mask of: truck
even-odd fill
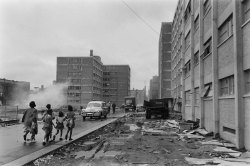
[[[124,106],[125,112],[131,111],[135,111],[136,109],[136,98],[133,96],[128,96],[124,98],[125,100],[125,105]]]
[[[152,99],[148,101],[145,101],[144,99],[144,106],[146,110],[146,119],[151,119],[151,116],[154,115],[161,115],[163,119],[167,119],[165,118],[169,117],[169,113],[170,109],[169,105],[173,102],[173,99],[171,98],[166,98],[162,99]]]

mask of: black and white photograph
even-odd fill
[[[5,166],[191,166],[195,165],[250,166],[250,0],[0,0],[0,165]]]

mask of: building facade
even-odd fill
[[[29,82],[21,81],[17,81],[4,79],[0,79],[0,105],[12,105],[12,106],[16,105],[23,104],[23,102],[28,96],[30,92],[30,84]]]
[[[56,83],[68,83],[68,89],[65,90],[65,94],[67,95],[67,105],[70,104],[77,108],[81,106],[86,106],[89,101],[94,100],[102,100],[103,96],[103,64],[100,57],[93,55],[93,51],[91,49],[89,57],[57,57],[57,66]]]
[[[171,42],[172,22],[163,22],[161,26],[161,29],[159,41],[159,63],[158,67],[159,67],[158,73],[159,77],[159,98],[171,98]]]
[[[136,99],[136,105],[143,105],[144,104],[144,100],[147,100],[146,91],[146,85],[142,90],[136,89],[130,90],[130,92],[129,96],[134,96]]]
[[[149,91],[149,99],[159,99],[159,77],[157,76],[152,76],[154,77],[150,80]]]
[[[114,103],[118,106],[121,106],[123,103],[124,105],[124,97],[128,96],[129,95],[130,85],[130,69],[129,65],[104,65],[103,80],[103,100],[106,102],[110,101],[110,102]]]
[[[200,120],[200,125],[208,131],[212,131],[216,134],[218,134],[223,138],[236,144],[237,148],[243,148],[250,149],[250,94],[249,82],[250,78],[250,0],[179,0],[172,26],[172,95],[182,98],[182,108],[183,118],[187,120]]]

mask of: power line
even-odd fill
[[[133,10],[124,0],[120,0],[123,2],[123,5],[124,3],[126,7],[132,11],[132,13],[133,13],[147,26],[154,32],[158,35],[160,34],[148,23],[140,16],[134,11],[136,10]]]

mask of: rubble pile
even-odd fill
[[[243,165],[246,164],[250,164],[249,153],[243,153],[236,150],[234,144],[225,141],[221,139],[213,139],[213,133],[212,133],[200,128],[187,130],[183,130],[180,125],[180,121],[172,119],[165,120],[159,119],[145,119],[145,115],[141,114],[132,113],[103,128],[98,130],[87,136],[67,146],[61,148],[54,152],[36,160],[29,165],[90,165],[100,165],[104,166],[115,165],[137,165],[176,165],[180,166],[193,165],[232,165],[235,163]]]

